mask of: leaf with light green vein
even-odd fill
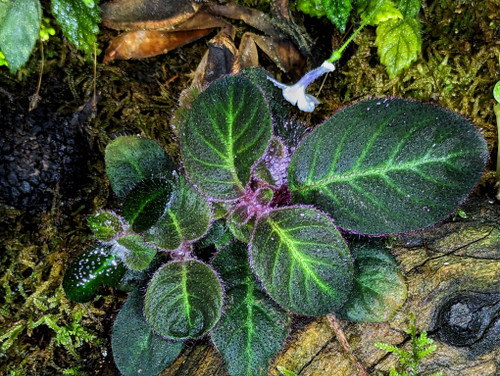
[[[143,310],[144,300],[142,295],[139,290],[134,290],[129,296],[114,321],[111,342],[113,358],[121,374],[125,376],[133,376],[137,375],[146,376],[154,376],[158,374],[174,361],[181,351],[183,346],[183,342],[177,341],[168,341],[154,334],[152,330],[147,323],[143,315]]]
[[[134,270],[143,270],[147,268],[156,254],[156,250],[145,243],[141,235],[127,235],[117,239],[113,247],[113,251],[122,259],[129,269]]]
[[[160,177],[153,178],[144,180],[139,183],[130,191],[126,197],[123,208],[123,215],[132,227],[135,232],[144,232],[150,229],[161,217],[164,213],[172,197],[172,184],[164,178]]]
[[[136,184],[143,180],[151,177],[155,175],[162,175],[169,176],[174,170],[174,166],[168,155],[165,152],[155,141],[149,139],[133,136],[121,136],[112,141],[106,148],[105,155],[106,173],[110,182],[111,187],[116,195],[121,198],[124,198]]]
[[[165,250],[174,250],[180,247],[184,241],[195,241],[204,235],[208,230],[212,216],[210,206],[206,198],[199,193],[186,179],[183,175],[177,179],[170,203],[164,214],[148,232],[145,236],[147,241]]]
[[[228,372],[232,376],[266,376],[270,362],[280,350],[289,331],[291,321],[289,315],[268,298],[253,274],[249,266],[247,246],[243,243],[239,242],[234,242],[219,251],[211,263],[224,282],[226,295],[224,309],[224,315],[210,334],[212,340],[225,362]]]
[[[252,267],[270,297],[287,310],[297,314],[319,316],[336,311],[345,300],[352,286],[353,272],[353,262],[347,246],[340,233],[329,218],[317,210],[309,207],[296,206],[271,210],[268,215],[259,218],[250,243],[250,250]]]
[[[354,284],[353,290],[347,301],[337,313],[338,317],[345,320],[360,322],[381,322],[390,320],[395,313],[405,302],[407,295],[407,289],[401,272],[394,258],[385,247],[383,241],[373,240],[369,242],[359,241],[351,243],[351,251],[355,260],[354,265],[355,269]]]
[[[488,152],[485,140],[469,121],[454,112],[440,107],[403,99],[376,99],[357,103],[341,110],[306,136],[292,157],[288,173],[288,179],[293,202],[312,204],[330,213],[340,227],[355,232],[372,235],[392,234],[413,231],[433,224],[450,214],[463,202],[477,183],[484,169],[488,156]]]
[[[381,63],[385,65],[390,78],[393,78],[401,73],[403,69],[408,68],[412,62],[416,60],[419,52],[421,51],[421,25],[419,20],[411,18],[398,19],[393,18],[383,22],[378,25],[376,31],[377,36],[375,42]]]
[[[94,46],[97,40],[96,36],[99,31],[98,23],[101,21],[100,14],[100,9],[96,2],[90,2],[88,6],[84,1],[78,0],[52,0],[52,12],[67,39],[78,48],[90,54],[94,53]]]
[[[244,195],[245,188],[250,179],[251,168],[264,153],[271,138],[271,117],[267,103],[261,92],[249,79],[239,76],[226,76],[210,85],[193,103],[181,128],[180,147],[183,164],[189,179],[205,194],[217,200],[234,200]]]
[[[223,292],[221,282],[211,267],[201,262],[194,260],[174,261],[162,267],[152,278],[146,292],[145,301],[145,315],[148,322],[155,332],[166,338],[173,339],[199,338],[213,328],[220,318],[223,301]]]
[[[118,233],[123,231],[123,226],[122,222],[119,217],[115,214],[111,212],[107,212],[103,211],[92,216],[87,219],[88,225],[89,227],[96,237],[98,239],[105,242],[112,240]]]
[[[23,66],[28,60],[32,52],[35,43],[39,36],[39,31],[42,11],[39,0],[4,0],[0,2],[0,51],[2,52],[10,70],[13,73]]]

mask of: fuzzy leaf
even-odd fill
[[[253,171],[253,175],[260,180],[274,187],[278,188],[286,182],[286,171],[289,161],[289,156],[286,148],[280,139],[273,136],[271,140],[268,148],[262,159],[255,167]]]
[[[154,334],[152,330],[147,323],[143,315],[143,297],[139,290],[135,290],[129,295],[124,305],[118,314],[113,325],[113,331],[111,339],[112,351],[115,363],[122,375],[127,376],[133,376],[137,375],[146,376],[155,376],[165,369],[168,365],[174,361],[181,351],[183,346],[183,342],[166,340]]]
[[[117,138],[107,145],[105,154],[106,172],[112,188],[116,195],[121,198],[125,198],[135,185],[141,181],[156,175],[162,175],[169,176],[174,169],[173,163],[163,149],[155,142],[151,140],[134,136],[122,136]]]
[[[207,232],[210,225],[211,217],[211,210],[207,199],[198,192],[183,176],[179,176],[178,182],[175,186],[171,201],[169,206],[163,215],[154,226],[150,229],[146,235],[146,240],[159,247],[166,250],[174,250],[180,247],[184,241],[194,241],[202,236]]]
[[[182,160],[189,179],[205,194],[219,200],[233,200],[243,195],[250,178],[251,167],[264,153],[268,145],[271,135],[271,116],[266,102],[260,90],[247,79],[240,76],[226,76],[210,85],[193,103],[186,120],[181,128],[180,145]]]
[[[355,270],[353,290],[347,301],[337,313],[339,318],[346,320],[358,322],[379,322],[388,321],[405,302],[407,295],[406,285],[396,262],[391,254],[385,249],[383,243],[373,241],[368,243],[364,242],[351,243],[351,251],[355,260],[354,266]]]
[[[422,43],[420,34],[421,26],[418,20],[410,18],[398,19],[393,18],[383,22],[378,25],[376,31],[377,36],[375,42],[381,63],[385,65],[390,78],[393,78],[401,73],[403,69],[408,68],[412,62],[416,60],[418,54],[421,50]]]
[[[125,218],[130,224],[135,232],[143,232],[149,230],[160,218],[165,212],[167,205],[170,201],[172,196],[172,186],[170,182],[163,178],[157,177],[142,181],[135,186],[129,193],[126,198],[123,209],[123,214]]]
[[[353,263],[347,246],[338,230],[329,218],[315,209],[306,207],[288,207],[272,210],[268,216],[259,218],[251,240],[250,249],[252,266],[270,297],[283,307],[291,312],[304,315],[319,316],[335,311],[343,303],[352,286],[353,272]]]
[[[352,8],[352,0],[299,0],[297,4],[298,9],[304,13],[312,16],[321,17],[326,15],[331,22],[343,33],[345,30]]]
[[[61,27],[64,34],[68,40],[72,43],[79,49],[84,51],[89,54],[94,53],[94,45],[97,40],[96,36],[99,31],[98,23],[101,21],[100,14],[100,9],[97,4],[93,3],[89,6],[80,0],[52,0],[52,13]]]
[[[97,246],[84,252],[76,259],[70,263],[65,273],[62,285],[68,299],[77,302],[89,302],[95,295],[99,286],[103,285],[116,286],[124,274],[126,269],[113,253],[110,252],[110,247],[102,246]]]
[[[151,327],[160,335],[166,338],[173,339],[199,338],[209,331],[217,323],[221,316],[221,310],[223,302],[223,292],[221,282],[213,270],[207,265],[194,259],[185,261],[174,261],[167,264],[154,275],[146,291],[145,304],[145,315]]]
[[[294,202],[312,204],[330,213],[340,227],[359,233],[375,235],[413,231],[433,224],[450,214],[464,201],[476,184],[485,167],[488,154],[485,140],[469,121],[449,110],[419,102],[401,99],[375,99],[358,103],[340,110],[332,117],[312,131],[303,141],[292,157],[288,174],[288,179]]]
[[[250,269],[248,261],[248,253],[245,244],[238,242],[234,242],[219,251],[213,260],[212,264],[224,282],[226,295],[224,309],[224,315],[218,324],[211,332],[211,338],[225,362],[229,374],[233,376],[266,376],[270,362],[280,350],[289,331],[291,319],[287,314],[266,296]]]
[[[114,213],[108,212],[101,212],[88,218],[87,222],[89,227],[94,234],[98,240],[105,242],[109,241],[115,237],[118,233],[123,231],[123,227],[121,221]]]
[[[39,0],[5,0],[0,2],[0,48],[11,72],[14,73],[27,62],[32,52],[35,43],[38,38],[42,12]]]
[[[247,208],[243,206],[244,207],[239,207],[235,210],[231,212],[227,219],[227,225],[234,237],[242,242],[248,243],[255,224],[255,215],[249,216],[248,217]]]
[[[128,268],[132,270],[143,270],[147,268],[156,254],[156,250],[147,245],[141,235],[127,235],[116,240],[116,244],[113,248],[117,256],[121,257]]]
[[[195,248],[199,250],[214,245],[217,249],[229,243],[233,238],[230,231],[224,223],[220,221],[214,221],[206,235],[201,239],[195,243]]]

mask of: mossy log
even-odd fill
[[[405,275],[408,287],[408,297],[406,303],[389,322],[373,324],[341,322],[344,331],[353,353],[371,375],[387,375],[392,366],[398,366],[396,357],[376,347],[375,343],[382,342],[409,349],[411,340],[404,330],[408,329],[410,313],[414,313],[417,332],[426,330],[437,346],[437,350],[423,360],[419,372],[424,375],[441,370],[443,376],[489,376],[500,375],[500,207],[498,203],[477,199],[469,202],[465,209],[469,218],[451,218],[436,227],[400,237],[394,243],[392,251],[398,260]],[[360,374],[352,356],[348,356],[337,339],[326,318],[304,320],[299,317],[285,347],[270,366],[268,376],[280,375],[275,366],[280,365],[302,376],[351,376]],[[226,376],[227,372],[220,357],[207,341],[190,344],[175,362],[160,375],[164,376]]]

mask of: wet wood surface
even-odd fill
[[[420,374],[424,375],[441,370],[443,376],[500,376],[500,269],[500,205],[497,201],[474,199],[464,207],[468,218],[451,218],[436,227],[400,237],[395,241],[392,250],[404,273],[408,288],[408,299],[390,322],[377,324],[340,322],[353,352],[371,375],[387,375],[392,366],[397,366],[397,357],[375,347],[375,343],[382,342],[409,349],[410,341],[406,332],[410,314],[414,313],[417,332],[426,330],[437,346],[437,350],[421,362]],[[359,375],[359,370],[342,348],[326,318],[306,319],[297,318],[294,322],[295,327],[288,339],[285,347],[274,360],[267,375],[274,376],[280,375],[275,366],[279,365],[302,376],[348,376]],[[189,343],[179,358],[160,375],[165,376],[226,376],[227,372],[221,359],[207,340]]]

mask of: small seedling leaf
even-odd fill
[[[251,240],[250,249],[252,267],[270,297],[283,307],[293,313],[314,316],[320,316],[335,311],[345,300],[352,286],[353,272],[353,263],[347,246],[340,233],[328,217],[315,209],[306,207],[288,207],[273,210],[266,216],[259,218]]]
[[[211,211],[210,206],[206,198],[202,195],[182,176],[180,176],[177,183],[174,187],[172,198],[168,207],[163,215],[154,226],[150,229],[146,235],[146,240],[159,247],[166,250],[174,250],[180,247],[184,241],[194,241],[202,236],[207,232],[210,225],[211,217]]]
[[[143,308],[144,300],[142,295],[138,290],[134,290],[128,297],[124,305],[118,314],[113,325],[113,330],[111,341],[113,356],[115,363],[122,375],[127,376],[133,376],[137,375],[146,376],[155,376],[165,369],[179,354],[183,346],[183,342],[177,341],[168,341],[155,334],[147,323],[143,315]]]
[[[143,270],[147,268],[156,254],[156,250],[145,243],[141,235],[127,235],[116,240],[116,245],[114,246],[114,250],[117,255],[122,258],[127,267],[132,270]]]
[[[299,0],[297,4],[298,9],[304,13],[312,16],[321,17],[325,16],[343,33],[345,30],[352,8],[352,0]]]
[[[156,177],[155,178],[147,179],[137,184],[129,193],[126,198],[123,208],[123,214],[125,218],[130,224],[135,232],[144,232],[150,229],[160,218],[164,214],[168,204],[172,196],[172,184],[164,178]]]
[[[476,184],[485,168],[488,152],[485,140],[469,121],[449,110],[419,102],[401,99],[375,99],[357,103],[341,110],[306,136],[292,157],[288,173],[288,179],[294,202],[312,204],[330,213],[340,227],[355,232],[372,235],[392,234],[413,231],[433,224],[452,213],[464,201]]]
[[[156,175],[162,175],[169,176],[174,169],[173,163],[163,149],[154,141],[149,139],[133,136],[122,136],[117,138],[107,145],[105,153],[106,173],[110,182],[111,187],[117,196],[123,199],[133,188],[137,183]]]
[[[97,246],[84,252],[76,259],[70,263],[65,273],[62,285],[68,299],[77,302],[89,302],[95,295],[99,286],[103,285],[116,286],[124,274],[126,270],[115,254],[109,251],[111,247],[103,246]]]
[[[174,261],[162,267],[153,277],[146,291],[145,304],[145,316],[150,326],[160,335],[166,338],[175,339],[199,338],[209,331],[217,323],[221,316],[221,310],[223,302],[223,292],[221,283],[217,275],[207,264],[194,260]]]
[[[181,128],[180,143],[181,154],[184,166],[189,179],[205,194],[217,200],[234,200],[244,195],[246,186],[249,182],[251,169],[255,162],[264,154],[271,137],[271,117],[267,103],[259,89],[248,79],[241,76],[226,76],[210,85],[193,103],[186,120]]]
[[[406,285],[396,262],[393,257],[384,247],[384,243],[380,241],[363,242],[357,241],[351,244],[351,251],[355,260],[354,265],[355,270],[353,290],[347,301],[337,313],[338,317],[345,320],[360,322],[379,322],[388,321],[405,302],[407,295]]]
[[[123,227],[121,222],[119,218],[114,214],[110,212],[101,212],[88,218],[87,222],[89,227],[94,234],[98,240],[105,242],[109,241],[115,237],[119,233],[123,231]]]
[[[291,321],[289,315],[268,298],[250,270],[246,245],[240,242],[234,242],[219,251],[213,260],[212,264],[224,282],[226,295],[224,309],[224,315],[210,334],[211,338],[225,362],[229,374],[233,376],[266,376],[270,362],[280,350],[289,331]]]
[[[96,36],[99,31],[98,23],[101,21],[100,14],[100,8],[97,6],[88,6],[80,0],[52,0],[52,13],[61,27],[64,34],[68,40],[72,43],[79,49],[84,51],[89,54],[94,53],[94,47],[97,40]]]
[[[9,0],[7,1],[0,1],[0,48],[11,72],[15,72],[27,62],[31,54],[35,43],[38,38],[42,12],[39,0],[19,0],[13,1]]]
[[[361,20],[364,21],[366,20],[367,24],[372,25],[377,25],[381,23],[390,19],[402,19],[403,15],[393,2],[389,0],[380,0],[376,1],[371,1],[366,11],[361,14]]]

